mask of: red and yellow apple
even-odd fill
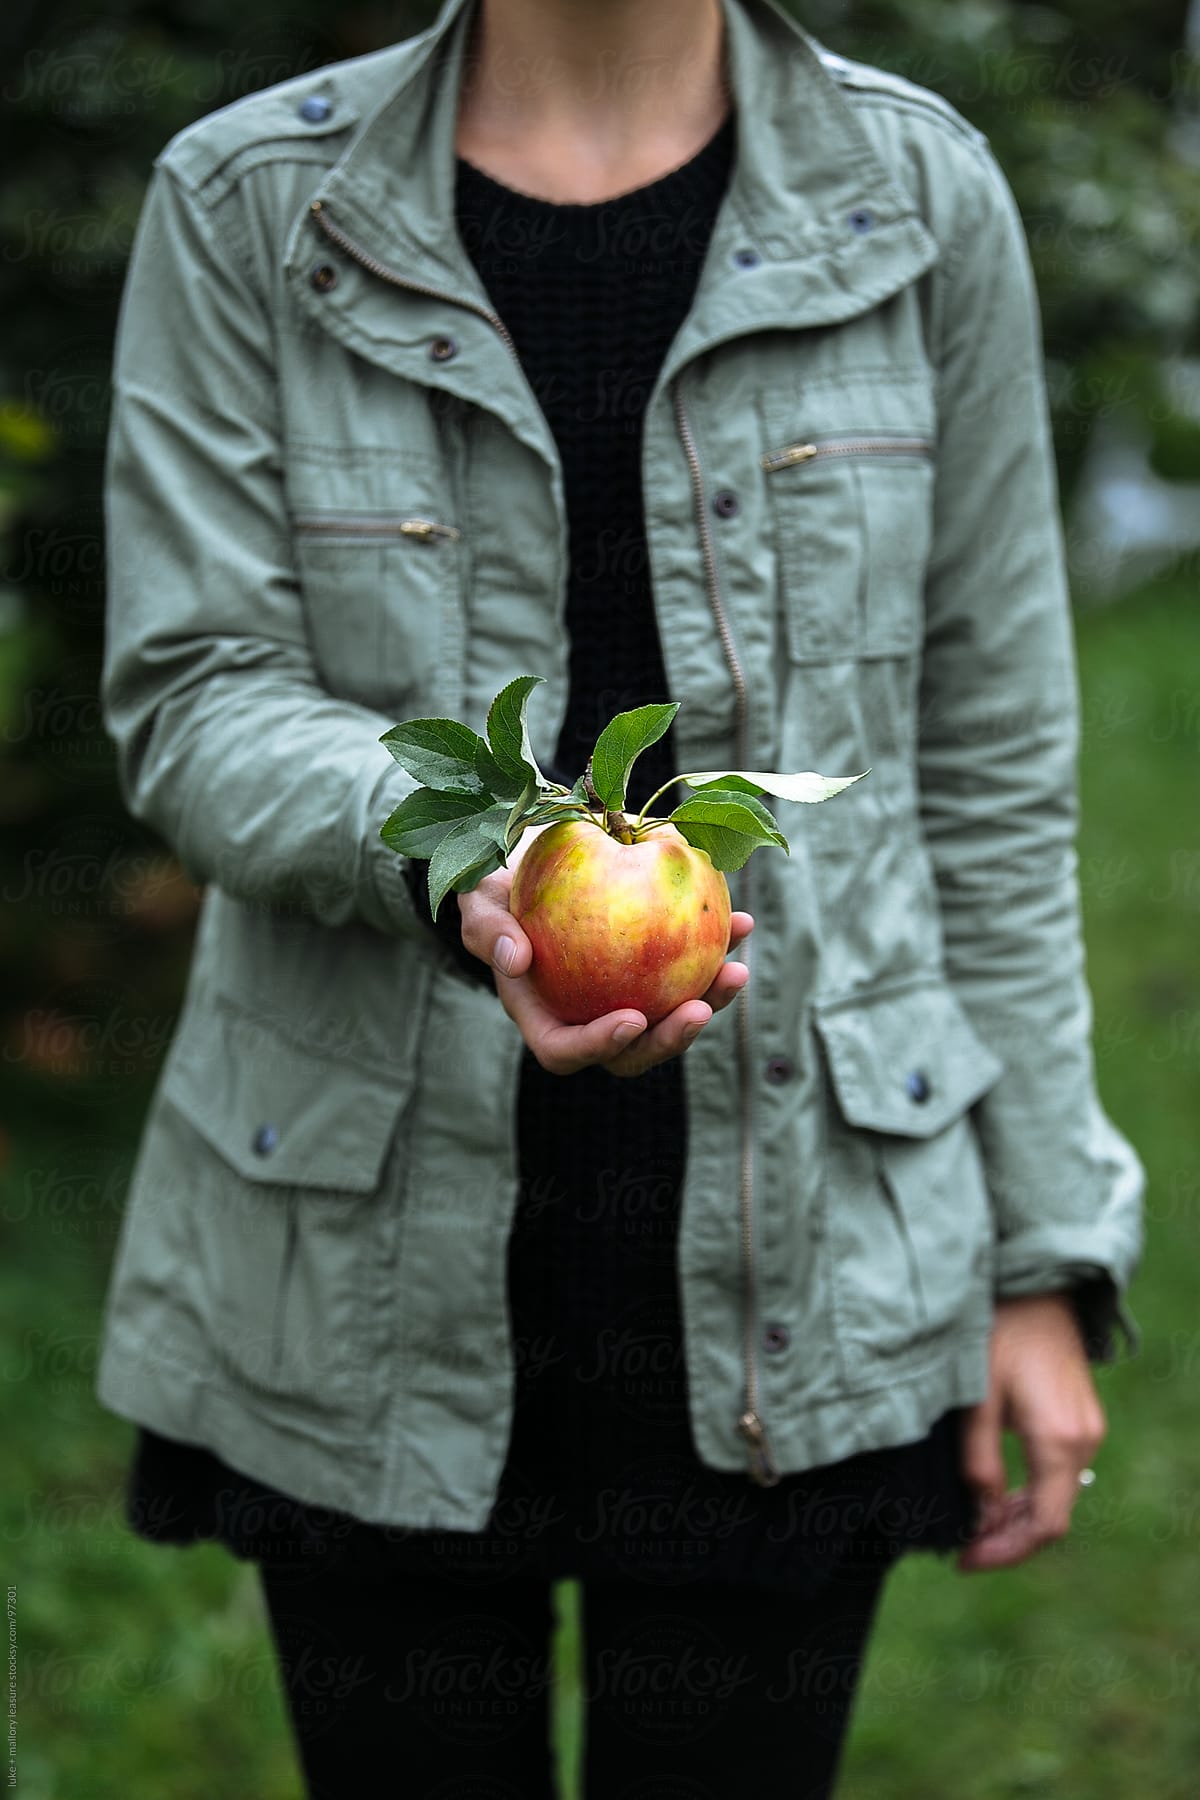
[[[663,822],[639,826],[628,816],[625,822],[639,834],[625,844],[597,819],[571,819],[539,828],[521,848],[512,880],[508,907],[532,942],[533,956],[529,977],[541,1000],[564,1023],[583,1024],[623,1006],[643,1011],[651,1027],[684,1001],[703,996],[721,967],[730,945],[731,899],[726,879],[703,850],[693,847],[673,825]]]

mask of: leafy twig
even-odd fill
[[[602,731],[580,779],[569,790],[543,776],[530,745],[525,713],[529,695],[544,678],[525,674],[507,685],[489,707],[486,740],[458,721],[440,718],[412,719],[393,726],[379,740],[418,784],[380,827],[384,841],[403,856],[428,858],[430,906],[434,917],[448,891],[466,892],[502,865],[529,826],[583,821],[629,845],[668,823],[721,870],[738,870],[763,843],[790,848],[761,795],[802,802],[825,800],[862,778],[715,770],[679,775],[661,787],[631,821],[624,811],[629,775],[639,754],[665,734],[678,710],[678,703],[649,705],[616,715]],[[694,790],[665,820],[646,816],[655,799],[677,782]]]

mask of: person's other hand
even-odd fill
[[[1106,1436],[1106,1418],[1093,1381],[1074,1306],[1065,1292],[997,1300],[990,1349],[989,1391],[984,1401],[967,1410],[962,1441],[963,1474],[981,1497],[981,1515],[975,1536],[959,1555],[958,1568],[966,1573],[1014,1565],[1066,1534],[1080,1487],[1078,1478]],[[1020,1439],[1027,1475],[1025,1484],[1007,1493],[1000,1432],[1011,1428]]]
[[[491,966],[499,999],[540,1065],[549,1072],[566,1076],[591,1065],[602,1065],[615,1077],[633,1077],[684,1051],[716,1013],[731,1003],[750,976],[745,963],[725,962],[704,997],[685,1002],[651,1028],[645,1014],[634,1008],[620,1008],[582,1026],[569,1025],[556,1018],[534,991],[527,975],[534,955],[531,942],[509,910],[509,894],[516,865],[541,827],[527,829],[505,867],[484,878],[472,891],[458,895],[463,943],[474,955]],[[736,911],[731,916],[730,948],[744,940],[753,928],[752,914]]]

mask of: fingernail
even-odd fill
[[[642,1028],[630,1022],[626,1022],[618,1026],[613,1033],[613,1042],[622,1046],[628,1043],[641,1034]]]
[[[515,959],[517,947],[514,941],[505,935],[497,940],[494,951],[494,961],[503,973],[509,974]]]

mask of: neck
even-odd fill
[[[615,172],[643,166],[668,166],[705,142],[729,112],[730,96],[724,62],[724,20],[719,0],[604,0],[478,0],[459,99],[459,148],[465,153],[513,155],[513,145],[541,146],[549,155],[566,154],[577,186],[603,182]]]

